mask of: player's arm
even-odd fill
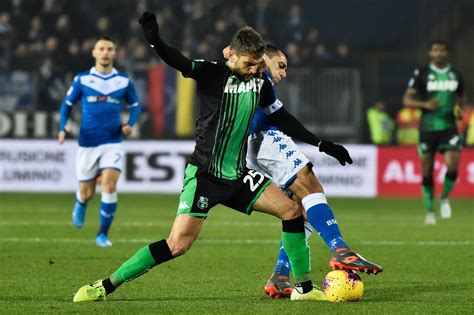
[[[187,58],[183,55],[175,48],[169,45],[162,40],[159,34],[159,27],[157,23],[155,14],[146,10],[143,14],[139,20],[139,22],[141,25],[145,36],[147,40],[157,53],[162,59],[165,63],[181,72],[186,78],[192,70],[193,64],[191,60]]]
[[[70,131],[70,129],[67,123],[71,113],[73,104],[78,101],[82,94],[81,89],[79,76],[76,76],[71,86],[67,92],[65,99],[61,105],[60,110],[60,119],[58,133],[58,140],[59,144],[63,144],[66,137],[66,133]]]
[[[439,101],[436,99],[437,98],[425,101],[421,100],[419,96],[422,94],[423,88],[423,80],[418,69],[414,71],[414,76],[410,80],[406,91],[403,97],[403,106],[410,107],[431,110],[436,110],[439,106]]]
[[[266,79],[261,92],[261,96],[260,105],[273,123],[280,129],[289,136],[306,143],[319,147],[319,151],[327,154],[337,159],[341,165],[345,165],[345,163],[352,164],[352,159],[346,149],[342,145],[336,144],[330,141],[323,140],[318,137],[305,128],[299,121],[284,108],[282,102],[277,99],[276,98],[270,82]]]
[[[454,108],[454,115],[456,119],[461,120],[462,120],[463,116],[463,103],[464,85],[464,81],[462,76],[458,72],[458,86],[456,90],[456,104]]]
[[[122,125],[122,133],[126,136],[130,136],[132,132],[132,128],[139,119],[141,115],[141,107],[139,103],[138,97],[132,80],[130,80],[126,90],[125,99],[127,103],[127,109],[129,113],[129,117],[128,122]]]

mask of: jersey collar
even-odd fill
[[[434,64],[430,63],[429,65],[430,69],[438,73],[447,73],[450,69],[451,68],[450,64],[448,64],[443,68],[441,69],[435,66]]]
[[[91,68],[90,73],[98,76],[103,78],[107,78],[111,76],[115,75],[119,72],[114,68],[111,69],[113,70],[109,73],[105,74],[101,73],[97,70],[95,66]]]

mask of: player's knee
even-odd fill
[[[187,237],[183,237],[177,240],[173,238],[168,238],[168,242],[171,252],[174,258],[175,257],[180,256],[184,254],[191,248],[193,241],[191,238]]]
[[[301,209],[296,202],[292,201],[291,201],[287,204],[289,205],[285,208],[288,209],[281,215],[281,219],[284,220],[290,220],[298,217],[302,215],[302,213]]]
[[[82,201],[86,203],[90,201],[94,196],[95,192],[93,190],[87,189],[85,190],[81,190],[80,194],[81,196]]]

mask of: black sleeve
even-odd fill
[[[282,107],[269,116],[270,120],[280,129],[285,133],[291,137],[304,142],[315,146],[319,146],[320,139],[309,131],[292,115],[283,107]]]
[[[424,72],[422,68],[422,70],[416,69],[414,72],[413,76],[410,78],[409,82],[408,87],[413,89],[417,92],[419,96],[423,97],[426,93],[425,94],[426,85],[423,78],[423,74]]]
[[[464,81],[462,76],[461,73],[458,72],[457,74],[458,78],[458,86],[456,91],[456,95],[459,97],[462,97],[464,93]]]
[[[212,85],[217,81],[221,80],[222,78],[228,70],[225,66],[217,62],[213,62],[200,59],[192,60],[192,65],[190,71],[185,75],[184,73],[183,76],[186,77],[191,78],[205,85]]]
[[[153,46],[155,50],[165,63],[181,72],[183,76],[187,76],[190,72],[192,68],[192,61],[184,56],[180,51],[164,42],[160,37],[158,41]]]
[[[282,104],[276,97],[275,91],[271,82],[269,78],[265,75],[262,77],[263,83],[262,87],[260,91],[260,96],[259,105],[268,116],[277,110],[282,106]]]

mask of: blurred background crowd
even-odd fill
[[[474,31],[472,15],[473,2],[468,0],[441,1],[405,0],[381,3],[373,0],[362,3],[346,0],[342,1],[238,0],[231,1],[217,0],[123,0],[107,1],[85,0],[1,0],[0,5],[0,80],[4,85],[23,81],[20,74],[25,72],[30,75],[23,80],[30,82],[34,93],[17,100],[14,105],[4,105],[14,88],[0,87],[0,111],[13,111],[17,110],[53,112],[57,110],[74,75],[92,66],[91,51],[97,37],[102,34],[110,35],[118,40],[117,68],[129,72],[139,78],[147,77],[143,72],[161,62],[145,43],[137,19],[144,10],[156,11],[162,37],[190,58],[219,59],[234,32],[243,25],[251,25],[261,33],[265,40],[285,49],[289,57],[290,69],[287,88],[282,93],[297,114],[304,116],[305,110],[296,109],[312,97],[292,97],[295,93],[304,94],[303,82],[316,74],[327,75],[320,78],[322,82],[327,82],[327,76],[340,75],[327,69],[351,69],[345,77],[356,78],[353,85],[343,86],[336,96],[327,98],[327,102],[346,103],[335,107],[342,111],[357,111],[358,120],[341,122],[341,126],[350,123],[355,124],[358,130],[353,137],[355,131],[337,132],[330,128],[322,129],[312,128],[322,133],[341,135],[341,140],[360,142],[370,141],[365,112],[380,99],[384,103],[383,110],[394,119],[401,108],[402,93],[414,68],[426,61],[427,43],[436,38],[449,39],[452,59],[465,78],[467,85],[467,102],[472,101],[472,90],[474,78],[473,53]],[[137,87],[143,96],[142,102],[146,112],[146,82]],[[300,87],[291,89],[292,82]],[[324,92],[328,87],[320,87]]]

